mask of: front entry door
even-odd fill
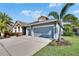
[[[26,35],[26,27],[22,27],[22,31],[23,35]]]

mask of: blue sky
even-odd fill
[[[25,4],[21,3],[3,3],[1,4],[0,2],[0,12],[4,12],[8,14],[11,18],[12,16],[12,18],[14,21],[18,20],[26,22],[31,22],[36,21],[38,17],[42,15],[46,16],[50,13],[49,12],[53,11],[57,11],[59,13],[61,9],[63,6],[63,4],[59,3],[23,3]],[[68,12],[69,13],[73,14],[77,17],[79,18],[79,4],[76,4],[70,8]]]

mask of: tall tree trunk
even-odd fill
[[[1,37],[4,38],[4,34],[5,33],[1,32]]]
[[[62,21],[60,20],[58,21],[59,25],[59,32],[58,41],[62,40],[61,39],[61,25]]]
[[[59,32],[58,41],[62,40],[61,39],[61,27],[59,27]]]
[[[62,18],[61,20],[59,20],[58,24],[59,22],[59,34],[58,41],[62,40],[61,39],[61,35],[64,34],[62,32],[64,29],[62,21],[63,22]]]

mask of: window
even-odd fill
[[[20,27],[18,27],[18,32],[20,32]]]

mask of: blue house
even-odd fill
[[[19,21],[16,21],[14,27],[13,28],[13,32],[19,32],[23,34],[23,35],[32,36],[41,37],[53,39],[58,39],[59,32],[59,28],[58,21],[56,20],[50,20],[46,17],[44,16],[40,16],[42,17],[39,17],[37,21],[31,23],[27,23]]]

